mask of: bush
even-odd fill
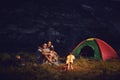
[[[2,53],[0,56],[0,64],[7,67],[8,65],[12,64],[12,58],[10,54],[6,53]]]

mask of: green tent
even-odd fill
[[[74,48],[72,52],[74,56],[75,55],[77,57],[82,56],[95,59],[100,60],[101,59],[106,60],[116,58],[118,58],[118,56],[116,52],[112,47],[102,40],[101,40],[97,38],[90,38],[88,39],[87,39],[81,42]]]

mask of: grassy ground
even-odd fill
[[[89,59],[79,58],[81,59],[76,59],[74,62],[74,70],[69,71],[65,71],[64,72],[63,67],[65,64],[63,63],[58,66],[54,66],[47,64],[36,64],[35,60],[34,62],[29,61],[24,64],[26,64],[25,66],[15,65],[2,65],[1,63],[0,68],[0,79],[3,80],[120,80],[120,76],[119,78],[120,72],[120,60],[103,61],[87,60]],[[65,59],[64,57],[63,62]]]

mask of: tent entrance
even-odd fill
[[[88,46],[86,46],[81,49],[80,56],[87,58],[94,58],[94,50],[90,47]]]

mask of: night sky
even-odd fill
[[[50,40],[52,41],[56,51],[61,54],[65,54],[71,51],[78,43],[87,38],[94,37],[99,38],[103,40],[112,46],[115,50],[119,50],[120,48],[120,0],[38,0],[18,1],[5,0],[2,2],[0,2],[0,44],[1,48],[0,49],[0,53],[7,52],[19,52],[21,51],[34,52],[37,50],[37,46],[41,44]]]

